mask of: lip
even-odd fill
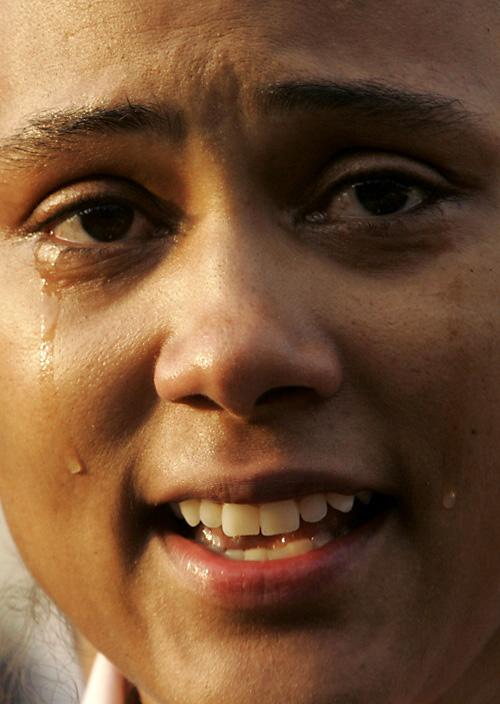
[[[175,574],[181,590],[187,589],[203,600],[226,609],[241,610],[254,610],[286,608],[303,603],[317,603],[322,594],[331,594],[349,579],[349,573],[366,566],[379,553],[391,510],[378,515],[342,537],[335,539],[321,548],[299,556],[273,561],[233,561],[173,532],[157,533],[155,537],[160,547],[160,559],[167,562],[165,567]]]
[[[384,486],[366,471],[359,468],[316,467],[274,465],[270,467],[253,467],[222,469],[217,471],[206,469],[191,481],[183,481],[175,485],[170,477],[167,485],[161,477],[156,477],[156,483],[143,498],[148,505],[156,506],[166,503],[178,503],[186,499],[208,499],[220,503],[263,503],[288,499],[319,492],[332,492],[347,495],[354,495],[367,490],[386,495],[392,495],[392,488]]]

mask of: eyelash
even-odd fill
[[[453,199],[453,194],[442,186],[431,185],[423,179],[403,172],[389,169],[390,170],[373,170],[366,172],[361,172],[355,176],[347,176],[329,187],[320,195],[312,198],[312,206],[309,198],[309,204],[299,212],[295,220],[296,225],[303,227],[318,228],[333,228],[338,224],[363,227],[370,230],[387,227],[389,223],[401,222],[402,218],[406,219],[411,216],[415,216],[425,212],[429,213],[430,209],[441,204],[445,201]],[[403,212],[389,215],[374,215],[363,218],[350,217],[327,223],[315,223],[308,219],[313,213],[323,214],[335,197],[350,189],[371,181],[391,181],[409,188],[415,188],[420,190],[424,197],[423,202]]]
[[[74,216],[82,215],[87,210],[91,210],[101,206],[118,205],[133,209],[135,212],[139,213],[154,223],[159,218],[151,216],[144,207],[140,206],[133,199],[109,194],[102,193],[94,196],[79,200],[61,208],[55,213],[34,224],[31,228],[37,232],[43,232],[47,233],[53,231],[57,225],[64,223]]]

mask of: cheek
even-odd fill
[[[21,497],[30,495],[29,488],[36,484],[37,479],[43,481],[45,466],[50,465],[49,454],[54,429],[51,414],[47,412],[47,400],[42,389],[42,375],[40,361],[41,331],[41,313],[40,282],[36,279],[31,281],[32,271],[24,270],[22,278],[13,274],[15,262],[7,258],[7,263],[2,272],[0,287],[0,297],[3,303],[0,316],[0,425],[1,429],[0,458],[0,496],[7,512],[13,507],[23,503],[25,510],[28,505]]]
[[[63,310],[59,327],[55,366],[56,386],[59,391],[59,414],[64,420],[67,435],[92,473],[99,476],[104,473],[103,468],[110,463],[117,467],[126,467],[140,444],[139,431],[147,425],[158,401],[154,386],[154,365],[161,343],[161,335],[155,327],[155,316],[147,316],[148,304],[133,296],[126,296],[116,301],[105,301],[104,306],[68,305]]]
[[[0,421],[1,433],[0,460],[0,497],[10,529],[28,568],[51,596],[63,592],[57,601],[64,602],[65,594],[78,593],[78,585],[89,579],[85,566],[99,551],[109,566],[100,573],[100,579],[109,581],[118,568],[115,556],[120,555],[120,541],[116,522],[124,500],[119,488],[131,453],[126,432],[131,433],[131,415],[141,412],[137,401],[145,395],[146,375],[144,358],[139,356],[133,343],[126,345],[123,338],[130,337],[131,319],[128,315],[127,335],[118,335],[116,330],[97,326],[71,311],[63,300],[54,340],[53,359],[48,370],[40,363],[40,353],[43,343],[40,327],[42,310],[39,282],[34,282],[33,288],[24,292],[20,286],[13,311],[5,310],[0,323]],[[74,475],[70,458],[76,454],[92,467],[93,476]],[[8,293],[16,290],[14,284]]]
[[[445,493],[454,489],[462,493],[472,491],[480,492],[479,505],[493,496],[500,501],[500,461],[500,395],[500,318],[498,311],[500,284],[494,270],[473,262],[459,268],[468,275],[456,274],[458,267],[440,270],[420,278],[408,279],[404,286],[379,287],[379,295],[373,286],[356,299],[371,302],[352,312],[352,324],[349,336],[343,334],[344,357],[350,382],[371,406],[376,417],[383,419],[392,444],[404,465],[415,496],[433,491]]]
[[[0,418],[2,433],[0,495],[8,524],[25,564],[38,583],[66,614],[77,617],[80,623],[89,629],[112,618],[113,604],[118,604],[119,596],[115,591],[127,581],[125,549],[132,552],[136,546],[137,534],[127,534],[127,526],[137,526],[137,516],[130,517],[124,479],[132,453],[131,448],[119,432],[114,437],[117,449],[112,448],[113,430],[121,430],[121,423],[100,416],[101,402],[113,384],[113,369],[106,376],[106,383],[92,383],[87,374],[90,357],[83,349],[80,357],[73,354],[71,364],[66,364],[64,335],[62,329],[58,335],[54,363],[56,398],[47,393],[45,385],[39,381],[38,344],[23,358],[1,359],[1,369],[6,371],[8,363],[14,384],[3,384]],[[89,470],[77,475],[72,473],[68,460],[68,449],[75,449]],[[105,613],[101,597],[104,591],[111,596]],[[126,613],[115,616],[126,621]],[[122,611],[130,606],[122,601]],[[98,355],[91,366],[96,368]],[[100,349],[94,344],[96,355]]]

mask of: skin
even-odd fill
[[[289,2],[117,0],[3,0],[0,12],[0,140],[7,140],[41,112],[145,102],[172,105],[185,116],[185,129],[172,144],[159,130],[78,135],[45,153],[40,143],[29,161],[18,152],[0,155],[0,219],[2,261],[0,331],[1,499],[11,531],[32,574],[91,645],[108,656],[138,688],[143,704],[251,704],[488,704],[499,700],[500,616],[500,433],[500,82],[500,19],[496,2],[425,0],[421,2]],[[295,613],[236,613],[204,602],[180,584],[171,570],[158,579],[159,559],[144,524],[144,499],[160,479],[167,488],[237,482],[251,462],[293,457],[312,462],[330,456],[397,499],[379,560],[368,561]],[[90,244],[67,278],[42,267],[37,247],[55,235],[41,223],[52,198],[51,213],[88,190],[130,198],[151,219],[153,197],[180,223],[176,234],[153,243],[146,235],[141,249],[126,245],[118,264]],[[438,92],[464,113],[445,128],[349,108],[262,112],[255,91],[282,81],[379,81],[413,92]],[[387,226],[368,213],[339,208],[339,194],[329,200],[327,221],[314,227],[296,214],[317,212],[319,196],[364,165],[364,171],[395,167],[411,181],[420,206],[390,217]],[[46,333],[49,362],[40,370],[41,322],[44,313],[58,313],[54,339]],[[434,205],[419,188],[422,182],[445,193]],[[77,451],[86,471],[71,475],[67,464]],[[453,508],[445,509],[451,491],[457,497]]]

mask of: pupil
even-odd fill
[[[110,242],[121,239],[127,235],[134,218],[134,212],[132,208],[124,205],[116,204],[106,204],[93,207],[83,211],[79,215],[81,225],[85,230],[89,236],[98,241],[105,242]]]
[[[408,201],[410,188],[406,185],[389,180],[379,180],[359,184],[354,187],[358,199],[361,205],[369,212],[374,215],[385,215],[394,213],[404,208]]]

